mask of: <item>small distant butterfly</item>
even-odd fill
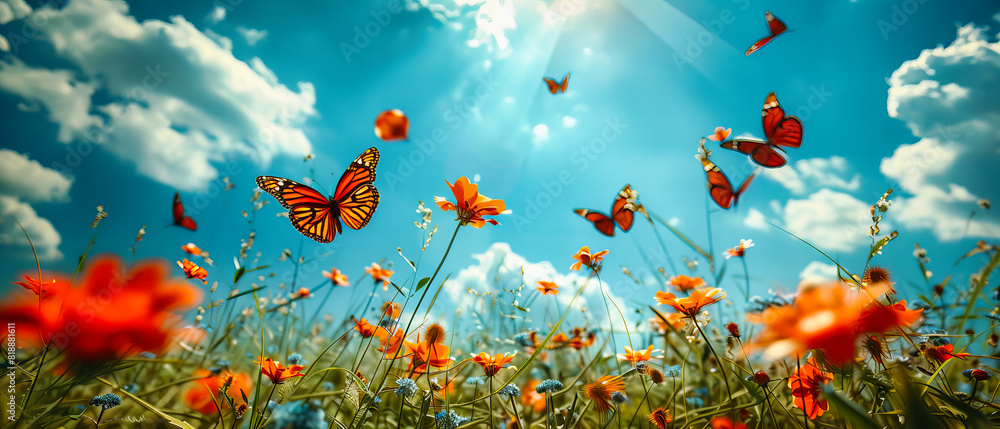
[[[548,77],[543,77],[544,82],[548,85],[548,89],[552,94],[556,94],[560,92],[566,93],[568,82],[570,75],[569,73],[562,79],[561,83],[557,83],[555,80]]]
[[[172,207],[173,221],[173,225],[185,227],[193,231],[197,230],[197,224],[191,217],[184,214],[185,210],[180,198],[179,193],[175,193]]]
[[[354,160],[341,177],[332,196],[328,197],[308,186],[284,178],[269,176],[258,176],[255,181],[261,189],[270,194],[284,207],[289,210],[288,217],[293,226],[304,235],[318,242],[329,243],[334,239],[337,233],[342,233],[342,223],[355,230],[363,228],[371,219],[378,205],[379,194],[373,183],[376,176],[376,168],[380,155],[377,149],[373,147],[365,151]]]
[[[749,48],[746,51],[745,55],[750,55],[771,41],[775,37],[783,33],[788,29],[785,23],[773,15],[770,11],[766,11],[766,21],[771,35],[759,40]]]
[[[739,197],[747,188],[755,176],[757,172],[750,174],[738,188],[734,190],[732,184],[719,167],[706,157],[702,157],[701,161],[707,176],[707,186],[711,197],[722,209],[727,209],[736,204]]]
[[[634,220],[634,213],[636,209],[633,203],[636,194],[632,191],[631,187],[627,183],[618,194],[613,203],[610,216],[594,210],[586,209],[575,209],[574,212],[593,223],[596,229],[603,234],[607,236],[614,236],[616,224],[623,232],[628,232],[632,227]]]
[[[721,147],[738,151],[750,155],[752,160],[763,167],[774,168],[783,166],[787,161],[781,146],[796,148],[801,146],[803,134],[803,125],[800,119],[794,116],[786,116],[773,91],[767,97],[762,109],[762,120],[766,141],[751,139],[735,139],[723,142]]]

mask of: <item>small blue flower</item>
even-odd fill
[[[107,393],[107,394],[96,396],[90,401],[90,405],[100,406],[105,410],[121,405],[122,401],[121,397],[119,395],[112,393]]]
[[[611,398],[612,401],[617,404],[622,404],[626,402],[628,398],[627,397],[623,392],[619,391],[616,391],[612,393]]]
[[[560,381],[552,379],[547,379],[537,384],[535,388],[536,392],[540,394],[549,393],[557,391],[563,389],[563,385]]]
[[[468,420],[459,416],[453,411],[448,411],[442,410],[435,415],[436,425],[437,429],[455,429]]]
[[[686,401],[689,407],[696,408],[700,408],[704,407],[704,401],[702,398],[698,397],[687,397]]]
[[[524,332],[514,335],[513,339],[517,344],[523,347],[535,347],[535,344],[531,337],[531,332]]]
[[[333,383],[329,381],[327,381],[322,383],[321,387],[323,390],[330,391],[334,390],[334,386],[335,387]]]
[[[275,406],[271,415],[269,424],[274,426],[267,427],[282,428],[311,429],[324,429],[328,427],[325,421],[325,414],[321,409],[315,408],[310,404],[303,401],[297,401]]]
[[[126,392],[131,394],[135,394],[139,389],[139,385],[132,383],[122,386],[122,390]]]
[[[303,365],[303,358],[301,354],[297,353],[293,353],[287,357],[287,364],[292,365]]]
[[[407,378],[402,378],[397,380],[397,386],[395,392],[397,396],[407,398],[412,396],[416,393],[418,389],[416,384],[414,380]]]
[[[499,395],[508,397],[509,398],[516,398],[521,396],[520,389],[514,384],[506,384],[498,393]]]
[[[149,352],[143,352],[139,354],[139,357],[142,357],[148,359],[156,359],[156,354]]]
[[[682,370],[681,365],[672,365],[674,366],[665,367],[663,371],[663,375],[670,377],[677,377],[681,376]]]
[[[700,396],[707,396],[710,394],[710,390],[707,388],[703,387],[699,387],[699,388],[694,389],[693,393]]]
[[[277,346],[272,344],[273,345],[268,345],[265,349],[266,353],[270,355],[271,354],[273,354],[277,352],[278,348]]]
[[[219,367],[227,368],[231,366],[231,364],[228,360],[224,359],[219,359],[216,361],[216,365],[221,366]]]
[[[478,377],[472,377],[466,378],[464,382],[467,384],[478,385],[484,385],[486,381],[486,377],[485,376],[482,376]]]

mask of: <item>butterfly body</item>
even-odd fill
[[[255,181],[261,189],[270,194],[285,208],[289,210],[288,217],[293,226],[304,235],[318,242],[329,243],[343,231],[343,223],[353,229],[360,229],[367,225],[376,210],[379,200],[379,193],[373,184],[380,153],[373,147],[364,152],[355,159],[340,178],[333,194],[329,196],[323,194],[309,186],[284,178],[271,176],[258,176]]]
[[[616,224],[623,232],[628,232],[631,228],[633,224],[635,207],[633,201],[637,198],[628,183],[617,195],[610,212],[610,216],[595,210],[585,209],[575,209],[574,212],[583,217],[594,224],[595,229],[607,236],[614,236]]]
[[[783,33],[788,29],[785,23],[773,15],[771,12],[767,11],[765,16],[770,35],[755,42],[745,53],[745,55],[749,55],[755,52],[765,45],[772,41],[777,36]]]
[[[172,206],[173,225],[183,227],[193,231],[197,230],[197,224],[190,216],[186,215],[179,193],[175,193]]]
[[[766,140],[746,139],[734,139],[721,143],[721,147],[738,151],[751,156],[752,160],[763,167],[776,168],[785,165],[787,161],[782,146],[786,147],[797,148],[801,146],[803,133],[803,125],[800,119],[794,116],[786,116],[785,112],[778,102],[775,95],[772,91],[767,97],[762,108],[762,123]]]
[[[556,94],[560,92],[566,93],[568,82],[570,75],[569,72],[562,80],[560,83],[555,80],[547,77],[543,77],[543,81],[547,84],[549,92],[552,94]]]

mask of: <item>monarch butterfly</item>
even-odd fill
[[[175,192],[172,208],[173,220],[173,225],[185,227],[193,231],[197,230],[197,224],[191,217],[184,214],[185,211],[179,195],[180,194]]]
[[[775,37],[781,34],[787,30],[787,27],[785,23],[773,15],[770,11],[766,11],[766,21],[771,35],[761,39],[752,45],[745,53],[745,55],[750,55],[771,41]]]
[[[628,232],[633,225],[635,208],[634,201],[637,195],[627,183],[618,194],[612,206],[610,217],[597,211],[588,209],[575,209],[574,212],[593,223],[596,229],[603,234],[607,236],[614,236],[615,228],[615,224],[624,232]]]
[[[707,176],[707,185],[711,198],[723,209],[728,209],[733,205],[735,205],[739,197],[747,188],[757,173],[756,171],[748,176],[740,186],[739,188],[734,191],[732,184],[719,167],[712,162],[706,157],[700,158]]]
[[[772,91],[767,97],[762,109],[762,120],[766,141],[751,139],[735,139],[721,143],[721,147],[738,151],[750,155],[754,162],[764,167],[775,168],[783,166],[787,161],[783,155],[784,151],[780,146],[796,148],[801,146],[803,134],[803,125],[800,119],[794,116],[786,116],[775,95]]]
[[[568,80],[570,76],[570,72],[562,79],[561,83],[558,83],[553,79],[547,77],[543,77],[543,81],[547,84],[549,90],[552,94],[556,94],[560,92],[565,93],[568,84]]]
[[[313,188],[284,178],[269,176],[258,176],[255,181],[261,189],[270,194],[284,207],[289,210],[288,217],[293,226],[304,235],[318,242],[329,243],[334,239],[337,233],[342,233],[342,222],[352,229],[360,229],[367,225],[376,209],[379,201],[379,193],[373,184],[376,174],[376,167],[380,156],[377,148],[373,147],[360,154],[350,165],[342,175],[331,197],[327,197]]]

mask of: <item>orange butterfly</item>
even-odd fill
[[[634,221],[635,204],[636,194],[632,190],[630,185],[626,184],[618,194],[613,204],[610,217],[597,211],[588,209],[575,209],[574,212],[593,223],[596,229],[603,234],[607,236],[614,236],[616,223],[623,232],[628,232],[631,228]]]
[[[706,156],[700,158],[707,176],[707,186],[711,197],[722,209],[727,209],[736,204],[739,197],[747,188],[757,173],[756,171],[747,177],[738,189],[734,190],[732,184],[719,167],[712,162]]]
[[[775,93],[771,92],[766,98],[762,110],[762,121],[766,140],[746,139],[735,139],[727,141],[721,143],[721,147],[738,151],[750,156],[755,163],[768,168],[776,168],[785,165],[787,161],[781,146],[795,148],[801,147],[803,135],[803,124],[800,119],[793,115],[787,115],[778,102]]]
[[[270,194],[284,207],[289,209],[288,217],[294,227],[304,235],[318,242],[329,243],[334,239],[337,233],[342,233],[342,222],[352,229],[360,229],[367,225],[378,206],[379,194],[373,183],[376,176],[376,167],[380,156],[377,148],[373,147],[365,151],[354,160],[341,177],[332,196],[328,197],[308,186],[284,178],[269,176],[258,176],[255,181],[261,189]]]
[[[547,77],[543,77],[543,81],[548,85],[548,89],[552,94],[556,94],[560,92],[565,93],[568,84],[568,80],[570,76],[570,72],[562,79],[561,83],[557,83],[555,80]]]
[[[175,192],[172,208],[173,220],[173,225],[185,227],[193,231],[197,230],[197,224],[191,217],[184,214],[185,211],[179,195],[180,194]]]
[[[771,35],[759,40],[746,51],[745,55],[750,55],[771,41],[775,37],[781,34],[787,30],[787,27],[785,23],[773,15],[770,11],[766,11],[766,21]]]

